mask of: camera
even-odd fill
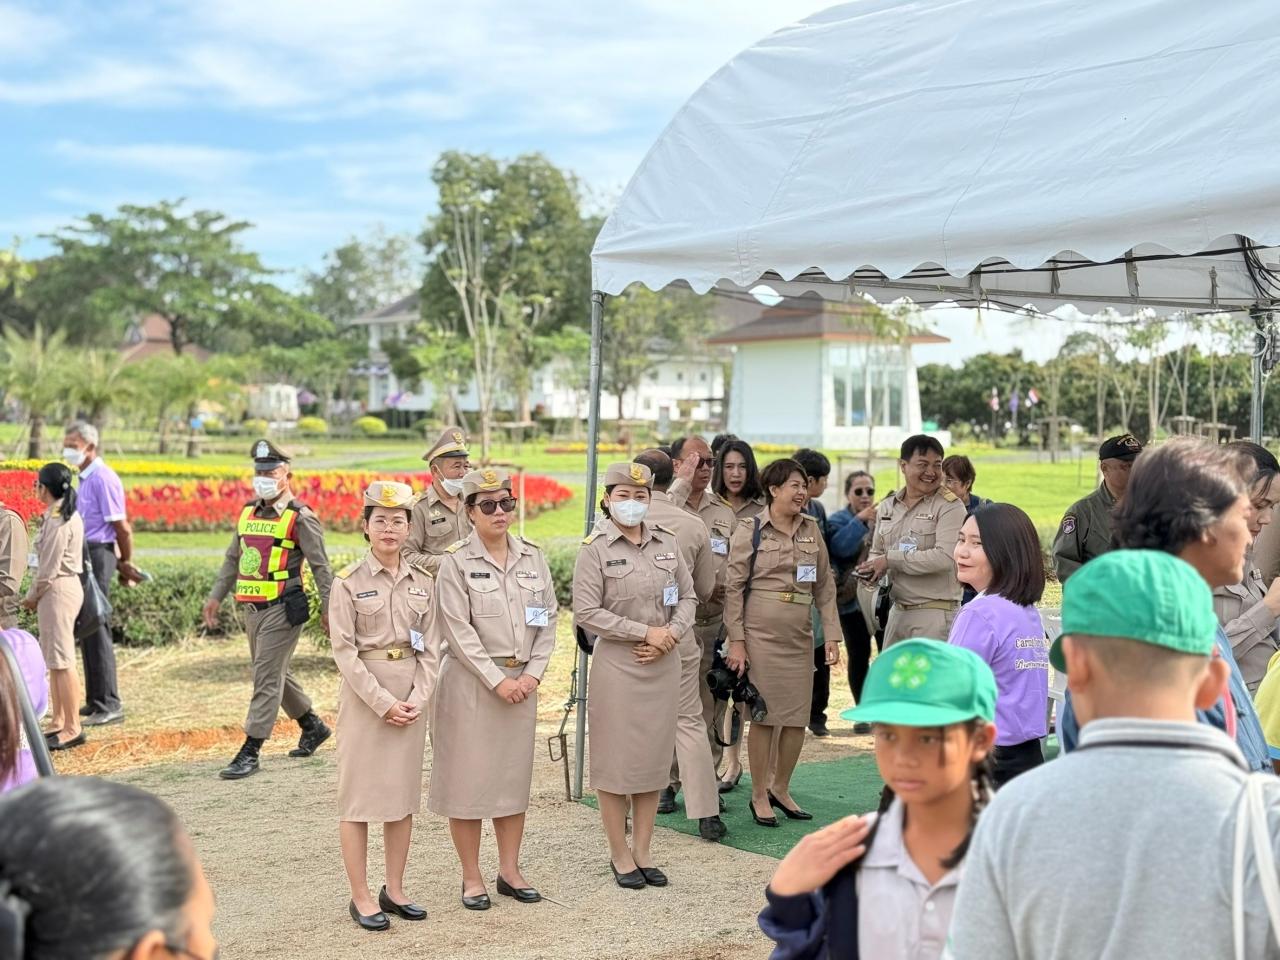
[[[763,723],[767,718],[767,706],[764,699],[749,678],[749,671],[740,676],[727,666],[717,649],[712,667],[705,676],[709,689],[715,699],[725,701],[732,699],[735,704],[746,704],[752,722]]]

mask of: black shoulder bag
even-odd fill
[[[83,546],[82,569],[80,576],[83,592],[83,599],[81,608],[75,620],[73,630],[76,640],[82,640],[109,626],[112,613],[112,606],[105,593],[101,588],[94,573],[88,548],[87,541]]]

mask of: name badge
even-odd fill
[[[547,608],[527,606],[525,609],[525,622],[527,626],[545,627],[549,625],[549,613]]]
[[[410,642],[413,649],[419,652],[425,652],[424,634],[411,628],[409,631]]]
[[[669,607],[676,606],[679,602],[679,589],[677,584],[669,584],[664,587],[663,594],[663,601],[664,605]]]
[[[434,525],[447,522],[448,517],[440,516],[430,520],[430,524]]]
[[[720,537],[712,537],[710,540],[713,554],[724,556],[728,554],[729,542],[727,539]]]
[[[816,541],[814,537],[799,537],[795,539],[797,543],[815,543]]]
[[[470,572],[468,576],[472,579],[490,579],[492,575],[488,572]]]
[[[366,599],[378,596],[378,590],[371,590],[373,591],[358,592],[356,595],[356,599]]]
[[[676,559],[676,553],[661,553],[654,556],[655,561],[671,561]]]
[[[516,571],[515,576],[519,579],[537,579],[540,574],[536,571]]]
[[[27,566],[33,569],[38,567],[38,555],[35,551],[28,554],[27,562]]]
[[[627,560],[623,559],[616,559],[612,560],[606,560],[606,567],[611,567],[625,565],[627,564]]]
[[[816,564],[802,564],[797,566],[797,572],[796,579],[798,583],[815,583],[817,578],[816,574],[817,568]]]

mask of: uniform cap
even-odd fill
[[[1129,432],[1121,435],[1110,437],[1101,444],[1099,450],[1099,460],[1114,459],[1133,461],[1141,452],[1143,447],[1141,442]]]
[[[410,509],[412,505],[414,496],[411,486],[405,483],[392,481],[375,481],[364,491],[364,506],[369,507],[378,507]]]
[[[268,440],[264,438],[258,440],[253,444],[250,455],[254,462],[256,467],[268,469],[273,469],[281,465],[290,463],[292,459],[290,455],[281,450]]]
[[[639,486],[651,489],[653,482],[653,475],[651,469],[643,464],[631,462],[620,462],[608,465],[604,477],[604,486],[608,488],[617,485],[624,485]]]
[[[463,494],[464,498],[478,493],[512,489],[511,477],[508,473],[490,468],[483,468],[468,472],[462,479]]]
[[[1218,627],[1210,588],[1198,572],[1183,560],[1161,551],[1123,549],[1110,551],[1084,564],[1065,584],[1062,609],[1062,635],[1079,635],[1133,639],[1182,653],[1207,656],[1213,652]],[[1061,636],[1051,645],[1049,659],[1055,670],[1066,671]]]
[[[859,705],[841,713],[843,719],[918,727],[944,726],[980,718],[988,722],[994,722],[997,690],[994,676],[988,664],[973,651],[933,639],[901,640],[877,656],[869,668]]]
[[[423,456],[423,460],[429,462],[439,457],[452,456],[468,456],[465,436],[460,428],[453,426],[445,429],[436,442]]]

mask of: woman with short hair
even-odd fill
[[[976,590],[975,599],[961,610],[951,628],[949,643],[974,651],[991,667],[998,689],[993,777],[997,786],[1044,762],[1041,740],[1047,734],[1046,713],[1048,682],[1047,639],[1037,607],[1045,589],[1045,567],[1038,534],[1028,515],[1012,504],[987,502],[981,506],[963,523],[954,555],[958,580]]]

